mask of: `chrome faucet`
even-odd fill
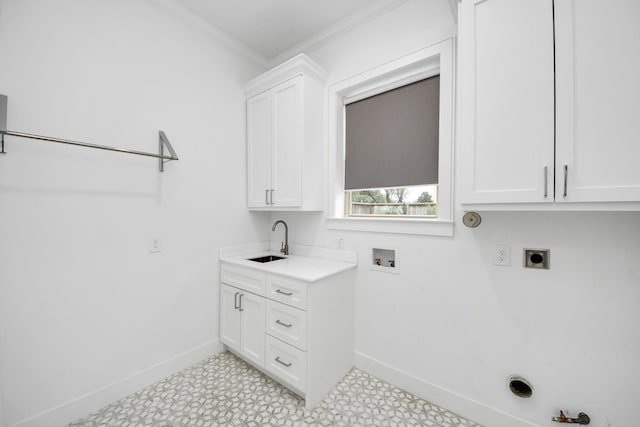
[[[283,224],[285,228],[285,239],[280,250],[281,253],[285,255],[289,255],[288,238],[288,227],[285,221],[281,220],[278,220],[273,224],[272,231],[275,231],[276,227],[279,223]]]

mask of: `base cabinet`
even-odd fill
[[[229,347],[240,353],[241,325],[241,314],[238,309],[237,301],[240,290],[228,285],[222,284],[220,294],[220,334],[221,340]]]
[[[342,378],[353,366],[354,338],[353,325],[354,295],[353,270],[345,271],[315,282],[307,282],[277,275],[263,273],[258,270],[221,263],[220,336],[224,345],[233,352],[304,398],[307,409],[315,406]]]
[[[264,364],[265,350],[265,338],[264,334],[265,324],[265,299],[244,290],[223,284],[221,290],[221,338],[224,343],[251,362],[260,365]]]

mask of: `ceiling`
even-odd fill
[[[174,0],[181,6],[232,38],[267,62],[288,51],[298,47],[317,43],[352,26],[385,12],[408,0]]]

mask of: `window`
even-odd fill
[[[345,191],[345,215],[353,217],[372,217],[381,216],[437,218],[437,185],[426,185],[424,186],[412,186]]]
[[[440,81],[439,74],[419,81],[345,105],[345,216],[373,216],[388,215],[402,217],[437,217],[437,199],[439,132],[439,93]]]
[[[453,39],[449,39],[333,84],[329,88],[329,171],[330,177],[327,225],[329,229],[448,236],[453,235],[453,191],[452,187],[454,70]],[[384,135],[391,125],[378,123],[380,116],[370,112],[363,114],[365,126],[358,130],[360,142],[352,143],[353,107],[361,106],[372,100],[378,101],[389,94],[411,91],[419,86],[428,86],[432,93],[435,87],[438,97],[431,96],[431,118],[422,121],[431,136],[414,138],[414,130],[409,131],[403,122],[389,134]],[[409,107],[397,108],[402,114],[387,114],[405,117],[416,110],[409,101]],[[382,139],[372,145],[371,141],[381,135]],[[417,140],[422,140],[422,144],[413,144]]]

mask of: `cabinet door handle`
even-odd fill
[[[294,294],[291,292],[287,292],[280,290],[282,289],[278,289],[274,292],[279,293],[283,295],[288,296],[290,296]]]
[[[267,188],[265,191],[265,204],[268,205],[269,205],[269,191]]]
[[[563,197],[567,197],[567,192],[568,174],[568,165],[565,164],[563,168],[564,172],[564,178],[563,193]]]
[[[240,307],[238,303],[238,298],[239,292],[236,292],[234,295],[234,309],[239,309]]]
[[[548,168],[546,165],[544,168],[544,198],[547,198],[548,196]]]
[[[292,324],[288,324],[283,322],[279,319],[274,322],[280,325],[288,328],[292,327]]]
[[[244,311],[244,309],[242,307],[242,298],[244,295],[245,294],[240,294],[239,297],[239,307],[238,307],[240,312]]]
[[[290,367],[292,365],[291,361],[290,363],[286,363],[279,359],[279,357],[276,357],[274,360],[282,365],[286,367]]]
[[[272,205],[274,204],[273,199],[274,190],[272,188],[270,191],[270,204]]]

